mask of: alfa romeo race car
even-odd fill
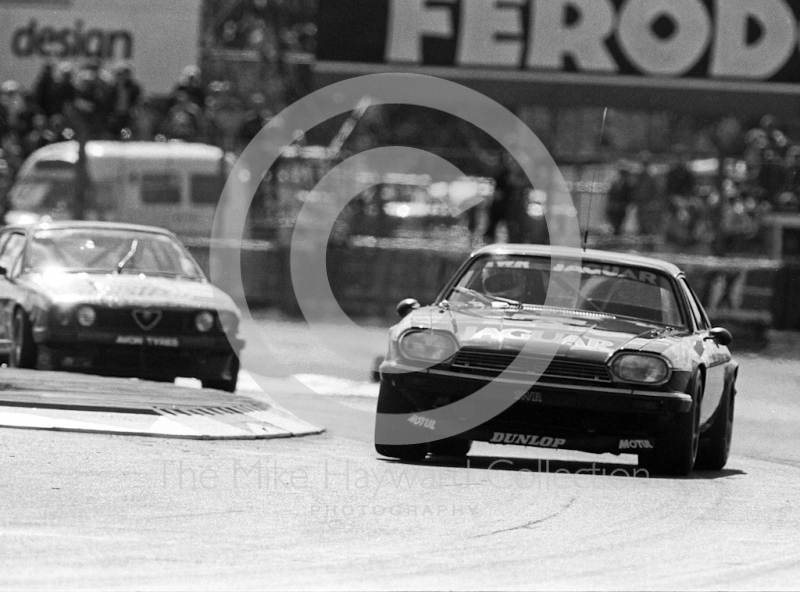
[[[210,283],[187,250],[172,233],[158,228],[102,222],[62,222],[6,227],[0,231],[0,353],[12,367],[73,371],[170,381],[180,376],[200,379],[204,387],[235,391],[239,367],[238,354],[245,343],[236,336],[240,314],[232,299]]]
[[[388,353],[380,367],[380,387],[375,439],[378,454],[405,460],[420,460],[428,454],[466,455],[473,441],[600,453],[637,453],[641,464],[655,472],[684,476],[696,468],[719,470],[726,466],[731,442],[738,367],[727,346],[733,337],[725,328],[714,328],[679,267],[651,258],[598,251],[527,245],[492,245],[474,252],[429,307],[407,298],[397,306],[402,320],[390,330]]]

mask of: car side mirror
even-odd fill
[[[396,308],[397,314],[402,318],[406,316],[411,312],[416,309],[420,308],[420,303],[416,299],[412,298],[406,298],[399,303]]]
[[[721,327],[717,327],[709,330],[709,336],[708,338],[712,339],[721,345],[726,346],[731,343],[733,338],[731,333],[726,329]]]

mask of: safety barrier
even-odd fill
[[[672,262],[684,270],[690,283],[702,302],[711,319],[720,322],[730,321],[773,326],[774,322],[772,306],[774,297],[776,277],[781,266],[779,261],[760,259],[699,257],[670,254],[661,254],[660,257]]]
[[[791,260],[783,263],[776,276],[772,310],[773,310],[773,327],[787,330],[800,331],[800,260]]]
[[[395,306],[402,298],[413,297],[424,303],[433,301],[443,285],[469,254],[461,249],[450,251],[400,247],[382,242],[373,246],[330,247],[327,252],[327,270],[332,291],[343,310],[351,316],[374,316],[395,319]],[[800,328],[800,309],[790,295],[800,292],[800,264],[786,265],[778,261],[759,259],[700,257],[661,253],[660,257],[682,267],[714,323],[761,332],[769,328]],[[244,294],[251,306],[273,306],[291,314],[299,313],[290,278],[288,248],[263,241],[246,241],[240,244],[220,245],[224,249],[241,248],[242,274],[244,281]],[[195,240],[190,243],[190,249],[204,268],[208,269],[208,242]]]

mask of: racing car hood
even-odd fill
[[[172,308],[204,308],[238,313],[237,307],[229,296],[208,282],[195,281],[187,279],[121,274],[53,273],[33,273],[24,277],[30,286],[54,304],[64,304],[83,303],[103,306],[124,307],[128,306]]]
[[[677,342],[685,330],[636,320],[580,311],[551,311],[544,309],[535,312],[512,309],[475,308],[449,309],[430,306],[416,310],[405,319],[410,327],[429,328],[450,333],[455,337],[459,348],[512,351],[519,351],[528,344],[549,344],[548,351],[556,346],[555,355],[591,361],[605,361],[615,352],[621,349],[661,353]]]

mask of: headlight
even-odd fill
[[[667,362],[662,358],[654,355],[634,354],[620,354],[613,359],[610,368],[612,374],[618,381],[647,384],[656,384],[664,382],[669,378],[670,368]]]
[[[78,308],[76,313],[76,317],[79,324],[83,327],[90,327],[95,323],[96,319],[96,313],[95,309],[90,306],[86,305]]]
[[[207,311],[204,311],[197,314],[195,318],[195,326],[198,331],[204,333],[210,331],[214,324],[214,318],[213,314]]]
[[[443,334],[430,331],[416,331],[408,333],[402,337],[399,344],[402,354],[407,358],[429,362],[432,361],[437,362],[445,360],[455,354],[456,350],[456,345],[453,339]]]

